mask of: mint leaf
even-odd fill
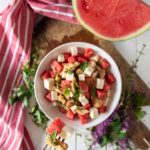
[[[70,96],[71,89],[70,88],[66,88],[64,92],[64,96],[68,97],[69,96]]]
[[[86,62],[82,62],[79,67],[80,68],[84,71],[85,69],[88,65],[88,63]]]
[[[57,130],[53,131],[52,135],[51,133],[51,138],[54,143],[56,141],[57,131],[55,131]]]
[[[94,98],[96,97],[96,88],[94,87],[92,87],[90,93],[91,91],[91,97]]]
[[[57,130],[53,131],[51,135],[49,134],[50,141],[55,145],[59,144],[58,143],[57,138],[57,131],[55,131]]]
[[[75,90],[74,97],[77,101],[79,99],[80,91],[79,87],[78,86],[77,82],[75,82],[74,87]]]

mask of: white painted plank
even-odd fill
[[[29,132],[31,140],[32,140],[35,150],[40,150],[44,148],[45,144],[45,133],[43,129],[36,126],[35,124],[31,119],[31,115],[28,114],[28,111],[25,116],[25,126]]]
[[[144,56],[143,54],[140,58],[140,62],[139,60],[137,71],[136,69],[137,72],[146,84],[150,87],[150,31],[148,31],[138,37],[137,40],[137,48],[138,52],[142,47],[144,43],[146,46],[144,50]],[[137,56],[138,54],[138,53],[137,51]]]
[[[127,62],[131,65],[133,60],[135,60],[136,54],[136,38],[131,40],[120,42],[113,42],[113,44],[124,58],[125,58]]]

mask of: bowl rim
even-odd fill
[[[102,121],[91,126],[85,124],[83,124],[87,126],[86,127],[81,124],[80,123],[80,127],[75,128],[78,129],[84,129],[92,127],[98,125],[98,124],[103,122],[110,117],[113,112],[114,112],[118,105],[120,100],[122,89],[122,81],[121,74],[119,70],[118,66],[115,61],[110,54],[109,54],[103,49],[96,45],[90,43],[84,42],[67,42],[69,43],[65,43],[58,46],[53,49],[45,55],[38,66],[34,79],[34,91],[36,100],[41,110],[50,120],[54,120],[54,118],[47,114],[43,107],[41,105],[37,95],[36,84],[37,77],[39,74],[38,75],[39,70],[43,63],[47,58],[48,56],[49,58],[49,54],[50,56],[52,52],[53,54],[56,50],[62,48],[60,47],[71,46],[76,45],[76,47],[81,47],[81,48],[83,47],[78,45],[89,45],[93,47],[94,50],[94,47],[98,49],[110,57],[116,68],[117,73],[119,78],[118,79],[118,91],[116,96],[115,99],[117,102],[114,108],[109,111],[108,115],[103,119],[101,119]],[[93,121],[97,119],[97,118],[93,120]],[[113,97],[112,102],[114,99]],[[97,52],[96,49],[95,51]]]

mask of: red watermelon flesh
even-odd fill
[[[62,121],[58,118],[57,118],[47,127],[46,131],[48,134],[52,134],[55,130],[57,133],[57,134],[61,132],[62,129],[65,125],[63,121]]]
[[[142,2],[138,0],[73,0],[73,6],[76,14],[79,21],[84,26],[92,32],[101,37],[108,40],[122,40],[130,38],[135,36],[139,34],[145,30],[150,27],[150,7]]]

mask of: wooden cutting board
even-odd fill
[[[115,48],[110,42],[101,39],[96,37],[83,28],[82,26],[54,20],[46,18],[44,18],[36,27],[34,31],[33,38],[33,42],[35,42],[35,40],[44,51],[45,49],[45,53],[40,53],[42,59],[43,56],[54,48],[64,43],[76,41],[82,41],[91,43],[96,45],[100,47],[110,54],[114,59],[119,67],[122,77],[123,82],[126,82],[127,73],[130,68],[129,64],[126,61]],[[133,126],[130,130],[129,133],[129,137],[133,143],[137,146],[137,148],[143,149],[147,149],[148,148],[144,141],[143,142],[143,137],[147,139],[150,143],[150,132],[146,126],[141,122],[139,121],[133,120]],[[145,100],[145,105],[147,105],[150,98],[150,90],[145,84],[139,77],[136,73],[134,79],[135,85],[135,89],[138,91],[147,91],[147,96]]]

